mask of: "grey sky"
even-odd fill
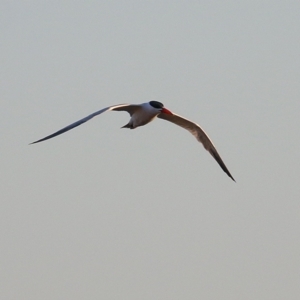
[[[252,1],[45,1],[2,1],[0,5],[1,47],[0,83],[2,112],[0,123],[2,129],[0,189],[1,206],[0,215],[0,299],[224,299],[228,300],[253,299],[299,299],[300,259],[300,209],[299,115],[300,79],[300,1]],[[210,136],[237,183],[232,182],[213,159],[189,133],[165,121],[157,120],[146,126],[133,130],[118,129],[129,121],[129,114],[118,112],[106,113],[63,135],[37,145],[27,145],[103,107],[120,103],[142,103],[150,100],[162,101],[168,109],[200,124]]]

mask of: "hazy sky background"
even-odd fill
[[[1,97],[0,216],[0,299],[123,299],[224,299],[229,300],[254,299],[300,299],[300,279],[300,183],[299,135],[300,121],[300,1],[245,1],[0,1],[1,43],[0,87]],[[63,135],[37,145],[27,145],[105,106],[121,103],[141,103],[151,100],[161,101],[169,109],[200,124],[210,136],[237,183],[233,182],[189,132],[161,119],[134,130],[118,129],[129,121],[129,114],[120,112],[106,113]]]

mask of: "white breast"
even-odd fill
[[[134,113],[131,118],[130,122],[133,126],[134,128],[145,125],[152,121],[160,112],[161,111],[153,107],[148,103],[143,103],[142,105],[141,103],[141,108]]]

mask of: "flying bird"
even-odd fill
[[[234,181],[235,181],[221,158],[212,142],[208,136],[199,125],[172,112],[164,107],[163,103],[156,101],[150,101],[150,102],[139,104],[122,104],[110,106],[102,109],[91,114],[86,117],[75,122],[61,129],[56,132],[36,141],[31,143],[32,144],[38,143],[52,138],[70,130],[88,121],[94,117],[108,111],[125,111],[129,113],[131,117],[129,122],[121,128],[126,128],[133,129],[147,124],[157,117],[164,120],[171,122],[189,131],[204,147],[213,157],[217,162],[225,173]]]

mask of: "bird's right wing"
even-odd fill
[[[33,144],[41,142],[52,138],[68,131],[88,121],[94,117],[103,113],[104,112],[113,110],[120,111],[126,111],[131,115],[137,110],[138,110],[140,106],[139,105],[123,104],[118,104],[120,105],[115,105],[104,108],[89,115],[57,131],[56,132],[36,141],[29,144]]]
[[[225,173],[234,181],[235,181],[217,151],[214,145],[207,134],[204,131],[199,125],[191,121],[173,113],[171,114],[161,113],[156,117],[166,120],[175,124],[189,131],[198,141],[202,143],[205,149],[210,153],[220,166]]]

